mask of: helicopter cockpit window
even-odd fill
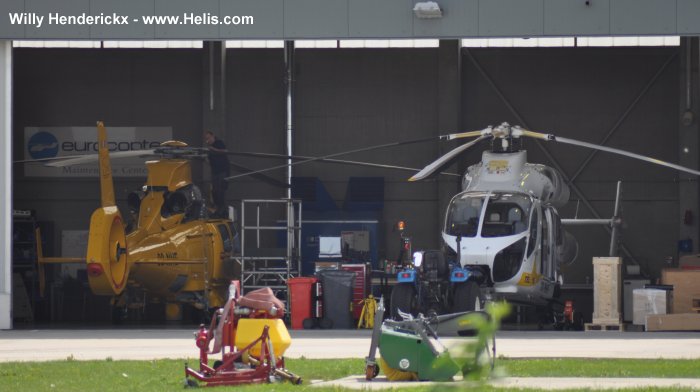
[[[485,219],[481,232],[481,237],[496,237],[509,236],[522,233],[527,230],[528,224],[527,222],[531,204],[530,198],[525,195],[516,193],[496,193],[489,197],[488,204],[486,208]]]
[[[480,217],[485,197],[481,195],[473,195],[466,194],[454,199],[450,206],[447,218],[446,227],[446,231],[448,235],[466,237],[475,237],[478,231]]]

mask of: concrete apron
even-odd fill
[[[94,330],[26,330],[0,331],[0,362],[61,360],[71,357],[81,360],[103,360],[107,357],[122,359],[194,358],[199,355],[192,334],[195,328],[174,329]],[[669,333],[545,332],[499,332],[497,343],[497,356],[512,358],[618,358],[681,359],[700,358],[700,333]],[[369,331],[311,330],[307,331],[292,331],[293,344],[284,356],[291,358],[328,359],[349,358],[363,358],[368,355],[370,340]],[[465,342],[461,339],[445,338],[445,343],[448,347]]]
[[[486,384],[498,388],[526,388],[542,390],[557,390],[583,388],[603,390],[608,389],[632,389],[656,387],[663,388],[687,388],[700,389],[700,379],[674,378],[663,379],[653,378],[578,378],[571,377],[565,378],[536,377],[506,377],[487,382]],[[388,382],[384,376],[380,376],[370,382],[366,381],[364,375],[355,375],[332,381],[311,381],[311,387],[338,387],[361,390],[377,390],[426,386],[436,386],[473,388],[483,385],[475,382],[465,382],[456,377],[454,382]]]

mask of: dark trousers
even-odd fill
[[[212,200],[216,209],[215,214],[220,215],[225,215],[226,211],[226,205],[225,194],[228,187],[228,182],[224,179],[229,176],[229,173],[223,172],[217,173],[212,173],[211,181],[212,187],[211,196],[212,194]]]

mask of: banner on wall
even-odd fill
[[[89,154],[97,154],[97,127],[25,127],[24,132],[24,160],[32,160],[68,156],[77,156]],[[107,127],[108,141],[110,152],[141,150],[148,150],[158,147],[161,142],[172,139],[172,127]],[[97,162],[93,164],[84,164],[59,168],[45,166],[39,163],[24,164],[24,175],[30,177],[97,177],[99,173]],[[145,159],[133,158],[126,159],[112,159],[111,164],[113,176],[118,177],[145,177],[147,173],[144,163]]]

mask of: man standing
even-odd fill
[[[211,195],[215,209],[214,216],[221,217],[225,217],[226,213],[226,208],[225,193],[229,183],[224,179],[230,175],[230,164],[228,159],[226,147],[223,141],[217,138],[212,131],[205,131],[204,136],[204,140],[209,147],[208,158],[211,170]]]

